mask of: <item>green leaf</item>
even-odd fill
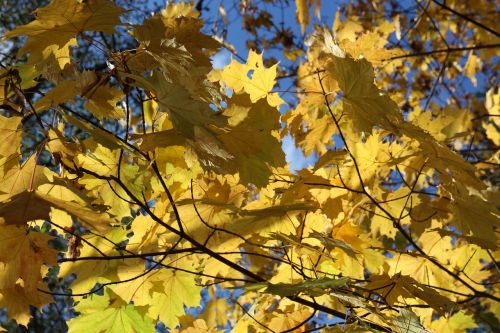
[[[103,295],[99,295],[93,294],[81,300],[75,305],[75,310],[81,314],[68,322],[69,333],[85,333],[89,332],[102,333],[144,333],[155,332],[153,320],[145,315],[138,311],[138,308],[131,304],[127,304],[107,288]]]
[[[402,309],[399,316],[394,319],[393,324],[398,333],[431,333],[430,331],[424,328],[421,324],[419,319],[417,315],[410,310]]]
[[[330,290],[345,287],[349,283],[350,279],[346,277],[342,277],[338,279],[328,278],[323,278],[312,280],[308,280],[295,284],[277,283],[279,284],[263,283],[254,283],[243,286],[243,289],[251,291],[259,290],[265,287],[264,292],[284,297],[297,295],[301,293],[304,293],[311,296],[320,296],[329,293]]]

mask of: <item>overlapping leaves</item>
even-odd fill
[[[401,51],[383,49],[393,25],[383,25],[371,33],[355,22],[334,24],[338,39],[326,28],[317,29],[310,40],[306,60],[299,68],[297,107],[280,118],[278,107],[285,102],[273,91],[279,64],[265,67],[262,54],[250,50],[246,64],[233,59],[223,70],[211,70],[210,58],[222,44],[199,31],[203,24],[191,4],[172,4],[125,33],[136,48],[123,51],[105,50],[108,63],[101,71],[81,70],[69,56],[78,36],[96,46],[91,32],[114,33],[124,10],[107,0],[82,1],[56,0],[36,13],[35,20],[8,33],[6,37],[29,36],[21,53],[29,53],[28,64],[2,72],[2,103],[10,108],[0,116],[0,277],[0,305],[8,307],[10,317],[25,325],[29,319],[29,304],[38,307],[51,301],[43,278],[48,266],[58,266],[61,279],[75,275],[69,295],[74,297],[79,315],[68,322],[70,331],[149,332],[159,320],[172,330],[215,331],[230,323],[235,331],[261,330],[261,320],[278,330],[302,329],[317,311],[347,319],[345,329],[395,330],[401,332],[428,332],[427,328],[450,331],[475,327],[472,315],[476,307],[494,312],[498,292],[493,286],[499,210],[492,204],[496,189],[481,178],[478,168],[449,148],[461,141],[473,121],[467,110],[447,110],[431,115],[417,108],[408,115],[377,80],[378,65]],[[305,154],[320,154],[314,166],[292,173],[286,168],[280,138],[290,133]],[[22,89],[35,86],[33,75],[54,85],[32,102]],[[297,1],[297,16],[304,32],[313,1]],[[28,153],[25,144],[32,139],[27,119],[35,118],[39,139]],[[68,250],[58,260],[49,240],[64,240]],[[493,115],[499,107],[493,89],[488,94],[487,114]],[[211,295],[194,319],[185,308],[202,305],[202,289]],[[483,123],[487,136],[495,141],[496,122]],[[235,300],[218,299],[217,284]],[[44,232],[49,224],[54,237]]]

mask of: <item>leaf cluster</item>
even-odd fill
[[[202,3],[172,3],[151,15],[108,0],[54,0],[34,12],[34,20],[4,33],[4,40],[15,43],[24,38],[14,60],[0,68],[0,307],[7,307],[8,317],[25,326],[30,322],[31,309],[62,299],[74,301],[75,318],[63,318],[70,332],[154,332],[158,322],[173,332],[264,331],[280,332],[303,331],[459,332],[478,327],[494,329],[500,314],[496,233],[499,227],[498,182],[500,92],[495,84],[484,86],[477,80],[486,76],[495,81],[495,53],[499,36],[484,5],[474,7],[482,21],[465,13],[459,2],[418,1],[410,8],[378,1],[345,3],[330,27],[321,23],[321,1],[297,0],[295,29],[275,22],[267,5],[283,8],[290,1],[241,1],[237,10],[252,47],[243,59],[228,42],[229,11],[221,4],[210,36],[200,15],[210,11]],[[314,161],[302,168],[294,168],[286,161],[283,143],[287,141]],[[212,60],[222,48],[236,53],[226,67],[214,70]],[[291,83],[293,90],[282,90],[283,82]],[[282,62],[264,58],[268,53]],[[50,283],[56,274],[60,283]]]

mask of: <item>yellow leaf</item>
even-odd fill
[[[37,232],[27,232],[25,227],[0,225],[0,261],[3,265],[3,271],[4,275],[0,282],[0,293],[2,288],[14,287],[18,279],[22,279],[24,289],[37,293],[36,290],[38,284],[42,279],[41,268],[43,264],[52,265],[56,265],[56,251],[49,246],[47,242],[54,237]]]
[[[85,107],[93,113],[98,119],[109,118],[119,119],[125,116],[123,108],[115,106],[119,101],[123,99],[124,95],[122,91],[114,87],[104,84],[104,79],[97,76],[93,71],[86,71],[82,72],[77,72],[73,78],[62,81],[35,103],[34,107],[37,109],[46,109],[50,107],[56,107],[63,102],[73,101],[75,97],[85,98]]]
[[[236,126],[225,129],[219,131],[218,138],[224,145],[226,149],[235,159],[236,168],[234,170],[239,172],[242,183],[252,183],[258,186],[262,186],[268,183],[269,177],[271,174],[270,167],[278,167],[284,165],[284,155],[279,142],[272,132],[279,128],[279,112],[273,108],[265,101],[259,101],[253,104],[249,102],[246,96],[233,96],[228,102],[228,106],[225,113],[229,118],[229,123],[232,123]]]
[[[39,291],[38,288],[43,289],[48,289],[42,281],[43,276],[42,273],[44,265],[57,265],[57,252],[48,245],[48,241],[53,237],[37,232],[27,232],[26,227],[0,225],[0,306],[4,307],[8,307],[8,314],[10,318],[14,318],[20,324],[26,325],[30,318],[30,306],[34,306],[38,308],[52,301],[52,297]]]
[[[50,195],[46,194],[40,189],[36,194],[39,204],[45,204],[51,207],[54,207],[67,213],[75,217],[81,224],[90,229],[101,232],[108,230],[110,226],[119,223],[116,219],[110,217],[107,213],[105,207],[94,205],[90,206],[87,202],[83,203],[72,201],[68,201],[69,198],[75,194],[68,190],[64,193],[69,197],[65,199],[60,199]]]
[[[86,106],[97,118],[101,119],[104,117],[118,119],[123,118],[125,115],[123,108],[115,106],[124,96],[122,91],[110,86],[106,85],[102,85],[95,88],[88,96],[88,100]]]
[[[476,73],[482,68],[480,68],[482,63],[481,58],[477,56],[471,50],[468,57],[464,67],[464,73],[471,81],[474,86],[478,85],[477,84]]]
[[[42,187],[42,189],[37,191],[23,191],[11,197],[6,201],[2,202],[0,209],[0,224],[19,225],[23,225],[30,221],[41,219],[48,220],[50,217],[51,208],[56,208],[66,212],[75,217],[85,226],[93,230],[102,231],[109,229],[109,224],[114,224],[118,221],[110,218],[103,210],[102,207],[96,206],[91,208],[81,203],[73,201],[67,201],[47,194],[48,189],[50,192],[50,187]],[[65,191],[69,198],[76,195],[66,188]]]
[[[145,274],[146,270],[144,259],[128,259],[120,262],[116,267],[116,273],[119,280],[123,281],[131,279],[131,281],[109,286],[109,288],[127,304],[131,302],[137,305],[146,305],[152,301],[151,298],[154,277],[160,270],[153,270],[147,274]]]
[[[442,317],[436,320],[431,323],[430,327],[434,332],[451,333],[460,333],[470,329],[478,327],[474,320],[473,316],[467,314],[463,311],[460,311],[451,316]]]
[[[308,5],[307,0],[296,0],[296,13],[297,21],[300,23],[301,27],[302,33],[304,33],[305,29],[309,22],[309,9]]]
[[[49,47],[53,50],[58,50],[64,48],[69,49],[70,43],[79,34],[85,31],[97,31],[109,33],[113,33],[116,25],[120,24],[119,16],[125,11],[121,8],[116,6],[113,2],[106,0],[89,0],[81,3],[73,0],[53,0],[49,5],[36,11],[36,20],[6,33],[5,36],[9,38],[25,35],[29,36],[24,46],[18,53],[22,54],[29,52],[32,54],[42,54]],[[69,51],[62,51],[67,54]]]
[[[58,225],[66,229],[68,229],[72,227],[73,223],[71,215],[70,215],[66,212],[62,210],[54,208],[51,208],[50,216],[50,220],[57,224]]]
[[[18,149],[21,142],[22,127],[19,129],[21,122],[22,118],[15,116],[8,118],[0,115],[0,156],[4,156],[7,157],[15,153]]]
[[[44,305],[48,304],[53,301],[53,298],[49,295],[42,293],[37,290],[28,290],[22,284],[16,284],[10,288],[0,289],[0,307],[8,307],[8,314],[9,318],[15,319],[18,324],[27,326],[32,317],[30,307],[34,306],[39,309]],[[44,289],[48,288],[45,285],[40,283],[39,288]],[[2,273],[1,272],[0,277],[1,279]]]
[[[148,311],[148,315],[153,318],[159,318],[168,328],[174,328],[179,322],[178,317],[185,315],[184,306],[190,307],[195,306],[199,306],[201,299],[200,293],[202,288],[196,285],[195,275],[181,271],[162,270],[152,277],[152,282],[154,286],[152,290],[151,299],[147,304],[137,303],[137,305],[150,305]],[[182,266],[183,269],[193,270],[195,268]]]
[[[397,128],[398,124],[402,123],[403,119],[397,106],[389,97],[374,84],[374,70],[370,63],[364,59],[355,60],[348,57],[341,58],[332,54],[331,61],[328,71],[333,78],[338,82],[340,88],[345,95],[343,99],[344,106],[344,110],[352,119],[353,124],[357,130],[370,133],[373,126],[378,125],[385,129],[397,132]]]
[[[269,326],[268,327],[276,332],[281,332],[289,330],[293,328],[297,328],[300,323],[305,321],[307,318],[311,316],[311,311],[308,309],[301,309],[294,311],[287,311],[283,313],[276,314],[269,322]],[[304,331],[306,327],[305,325],[301,325],[301,327],[297,329],[294,329],[295,332],[299,332]]]
[[[249,93],[251,102],[253,103],[262,98],[268,97],[268,101],[271,106],[278,106],[283,103],[283,101],[270,93],[275,83],[277,64],[265,69],[262,58],[262,54],[259,54],[252,50],[250,50],[246,64],[242,64],[233,59],[231,63],[223,69],[221,76],[221,80],[228,88],[232,89],[237,94],[244,92]]]
[[[28,222],[40,219],[44,220],[49,218],[50,208],[50,204],[40,199],[35,192],[24,191],[10,197],[7,201],[3,201],[0,207],[0,225],[4,224],[11,225],[20,225],[18,226],[26,225]]]
[[[87,293],[94,287],[96,283],[103,283],[117,280],[117,268],[123,263],[118,260],[84,260],[74,262],[70,261],[64,262],[60,265],[60,269],[59,276],[66,277],[74,273],[78,276],[71,286],[73,293]],[[128,231],[118,226],[104,234],[109,241],[99,236],[81,236],[86,240],[82,244],[80,251],[80,257],[88,257],[106,255],[121,255],[116,246],[110,242],[119,243],[125,240]]]
[[[22,164],[19,164],[19,156],[14,156],[14,155],[3,161],[3,175],[0,179],[0,200],[3,201],[24,191],[34,191],[39,185],[48,181],[47,178],[43,172],[44,167],[36,164],[36,156],[32,155],[29,159]]]
[[[384,36],[377,32],[369,31],[362,34],[353,41],[352,42],[347,40],[340,44],[345,50],[348,53],[355,59],[364,58],[376,66],[379,66],[392,57],[403,54],[403,51],[396,49],[388,49],[385,47],[388,41]]]
[[[319,18],[319,12],[321,5],[321,0],[296,0],[296,17],[301,27],[302,34],[304,34],[306,26],[309,24],[310,18],[309,11],[314,2],[315,6],[315,13]]]
[[[378,294],[383,295],[385,299],[389,304],[412,303],[412,299],[419,299],[424,301],[440,313],[445,313],[453,309],[453,302],[441,295],[436,290],[419,283],[409,276],[397,274],[391,278],[386,275],[372,275],[366,289],[375,290]]]
[[[100,143],[96,143],[94,146],[92,141],[91,144],[92,146],[88,148],[93,148],[90,153],[80,154],[76,158],[75,162],[78,166],[86,169],[96,173],[102,176],[116,175],[118,168],[119,154],[120,154],[119,150],[111,150],[106,147],[102,146]]]

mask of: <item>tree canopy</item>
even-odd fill
[[[32,16],[2,14],[0,71],[0,307],[5,308],[4,328],[40,332],[40,319],[51,317],[62,331],[78,332],[313,332],[395,332],[400,333],[493,331],[500,326],[499,253],[496,235],[499,226],[500,96],[498,85],[498,2],[485,0],[472,2],[452,0],[379,1],[264,0],[171,2],[162,7],[153,1],[56,0],[26,2],[39,5]]]

